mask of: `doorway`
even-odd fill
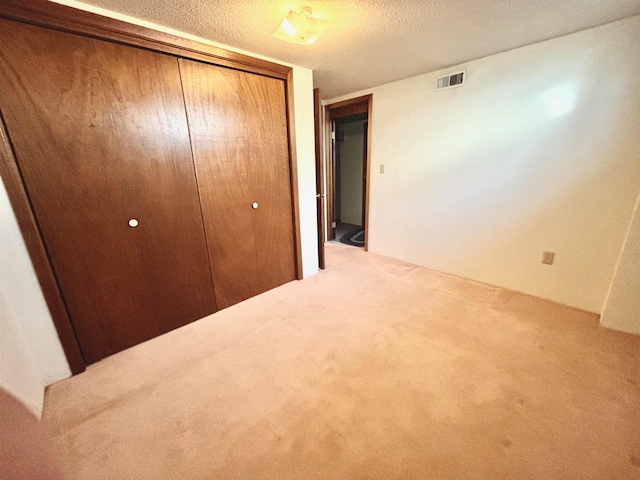
[[[371,126],[370,117],[371,95],[370,95],[326,106],[327,150],[327,240],[334,241],[367,249],[368,235],[368,182],[370,158],[370,132]]]
[[[366,158],[368,117],[366,113],[336,119],[334,126],[335,137],[334,148],[334,189],[333,220],[335,224],[335,240],[350,245],[364,247],[365,225]]]

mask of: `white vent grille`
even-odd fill
[[[462,86],[464,83],[466,76],[466,71],[461,71],[437,78],[436,87],[436,91]]]

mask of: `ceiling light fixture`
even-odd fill
[[[280,26],[272,35],[288,42],[303,45],[309,45],[315,42],[331,23],[330,21],[324,20],[313,15],[312,8],[305,6],[289,12],[282,22]]]

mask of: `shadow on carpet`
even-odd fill
[[[355,246],[364,247],[365,241],[365,231],[363,227],[359,227],[345,234],[340,238],[340,242],[346,244]]]

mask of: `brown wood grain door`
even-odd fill
[[[285,88],[284,81],[189,60],[179,59],[192,144],[218,308],[224,308],[295,279],[295,260],[292,203],[289,166]]]
[[[85,37],[0,19],[0,105],[27,190],[85,360],[89,363],[215,312],[215,303],[184,107],[178,63],[174,57]],[[128,224],[133,218],[139,223],[135,228]]]

